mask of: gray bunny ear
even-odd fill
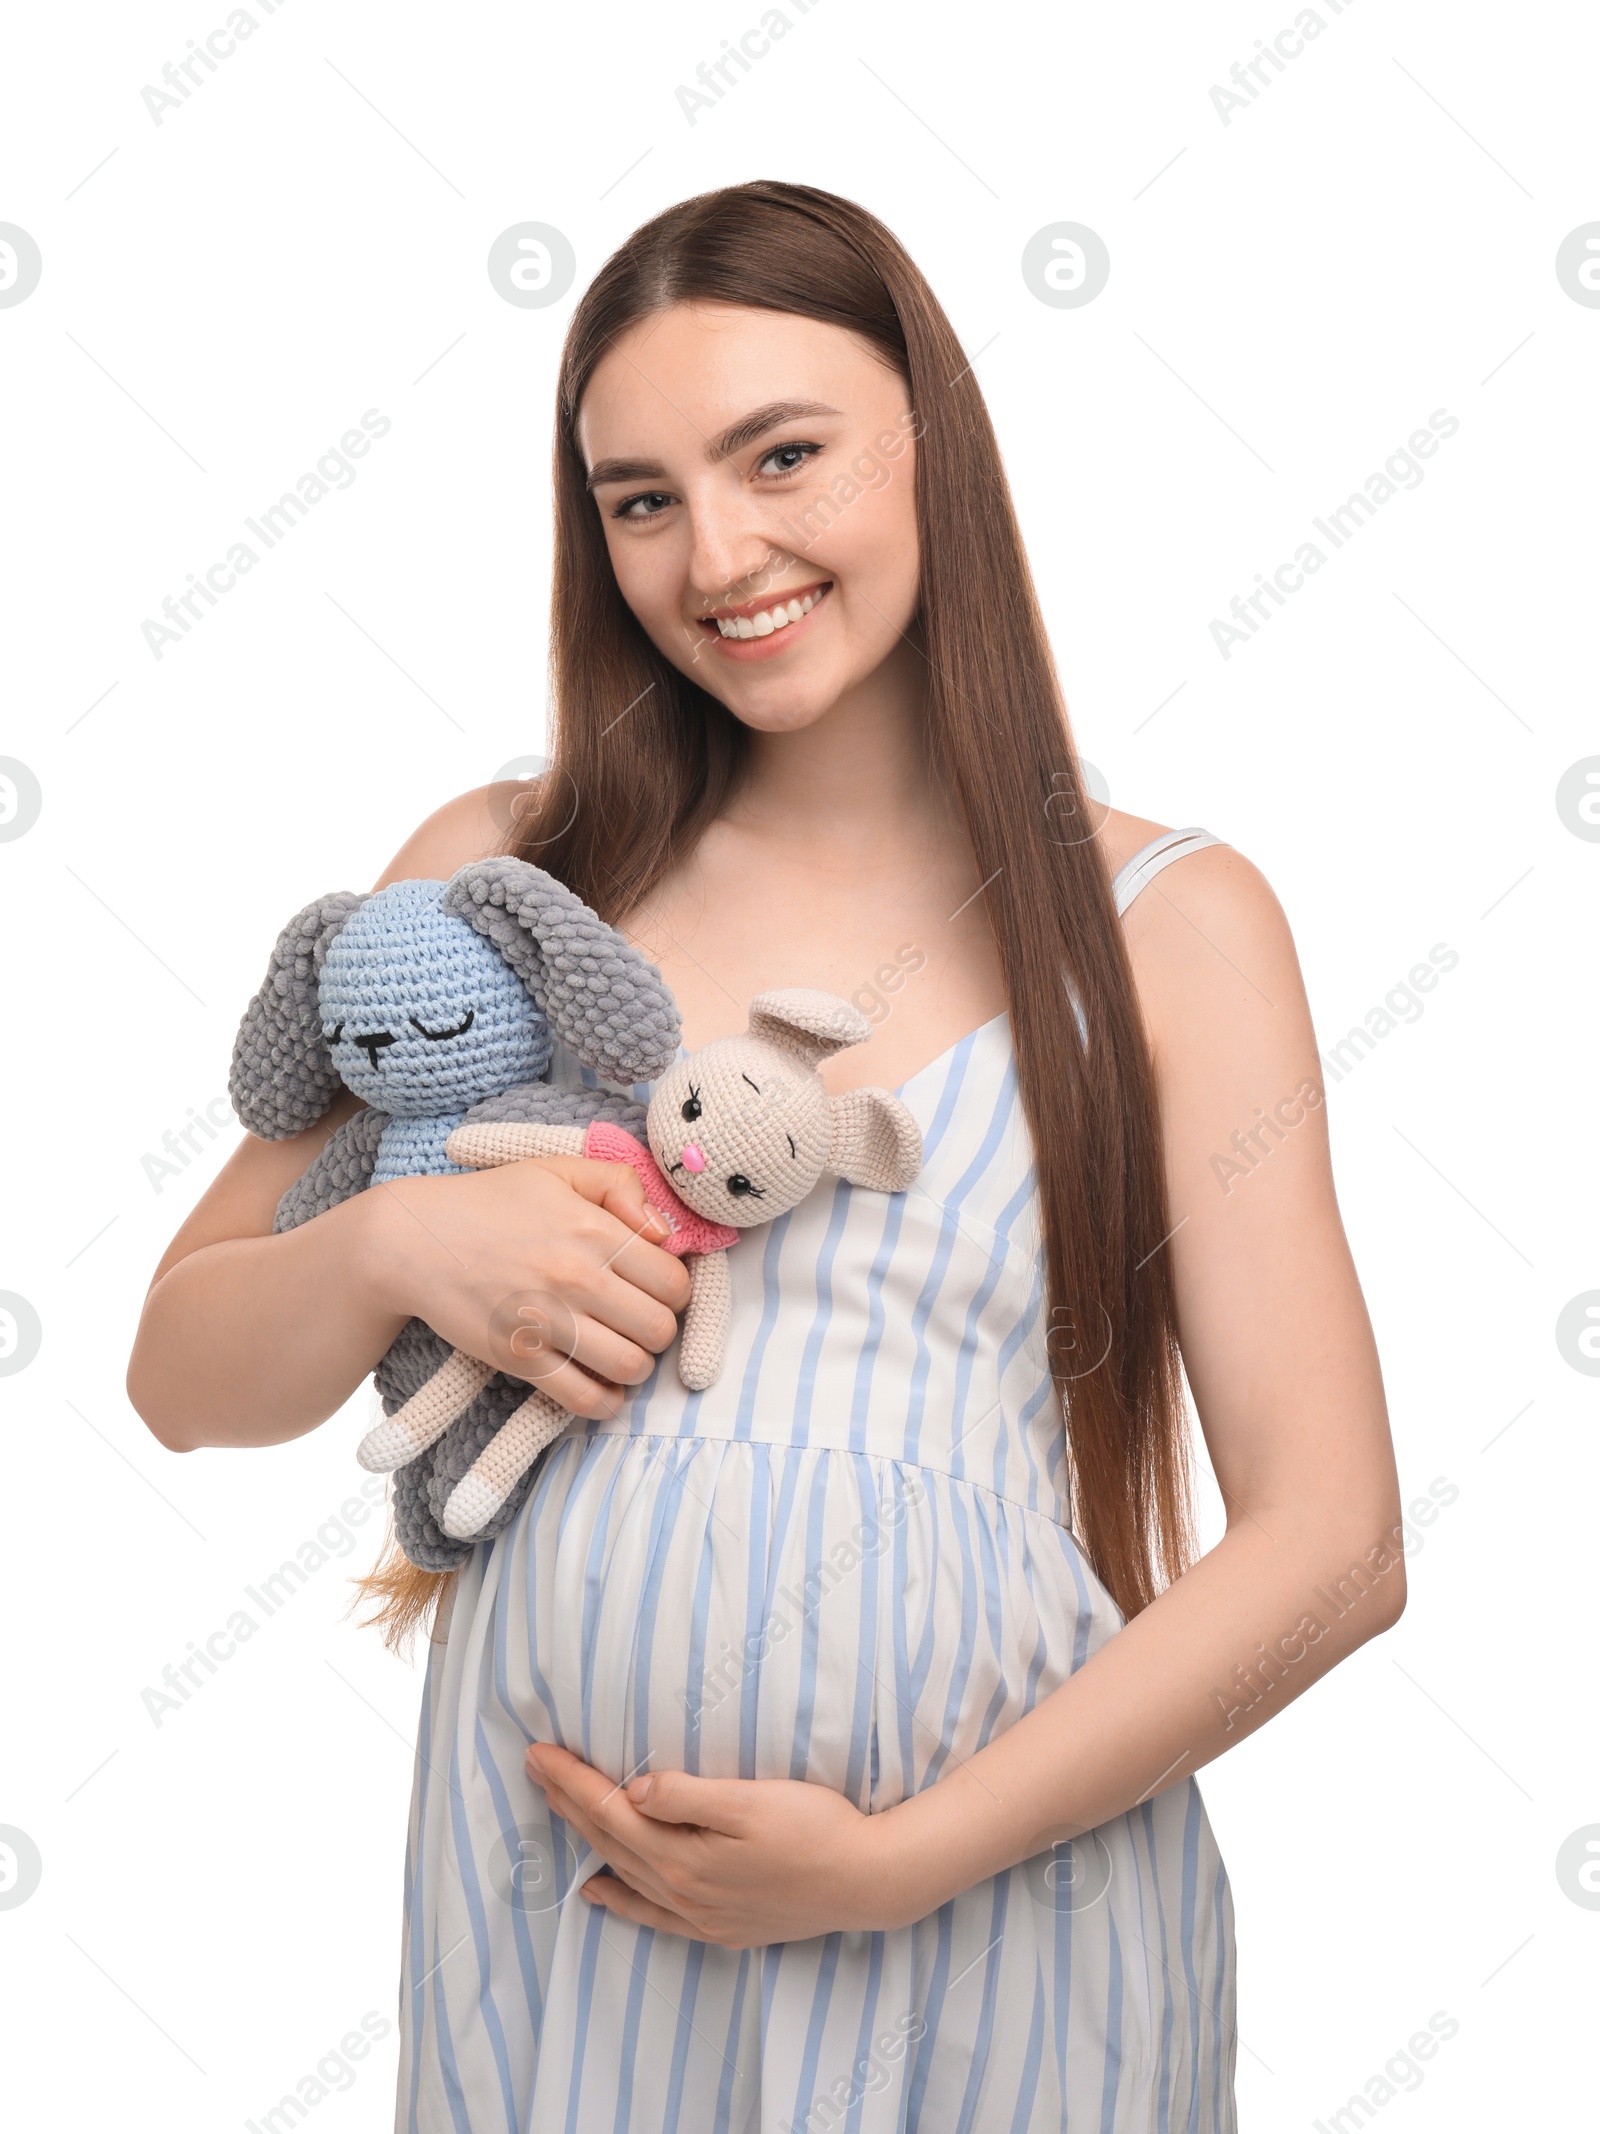
[[[682,1027],[674,999],[656,967],[558,880],[531,864],[507,857],[494,857],[466,865],[451,879],[443,904],[489,938],[540,1004],[555,1036],[583,1064],[605,1079],[629,1084],[657,1079],[678,1056]]]
[[[339,891],[312,901],[287,924],[274,947],[265,979],[246,1011],[235,1040],[228,1091],[236,1113],[247,1130],[264,1139],[283,1139],[308,1129],[325,1113],[342,1084],[323,1037],[317,985],[328,946],[366,896]]]

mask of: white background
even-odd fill
[[[1590,9],[1354,2],[1224,125],[1208,91],[1295,18],[1291,3],[931,14],[821,0],[692,127],[674,90],[760,19],[758,0],[605,11],[284,2],[157,126],[140,91],[227,17],[223,3],[96,5],[9,24],[0,210],[42,249],[40,286],[1,317],[6,754],[40,781],[37,825],[0,848],[9,1012],[6,1224],[0,1279],[41,1317],[38,1359],[4,1379],[9,1653],[0,1818],[39,1847],[43,1881],[0,1919],[0,1971],[19,2124],[215,2132],[270,2110],[368,2010],[392,2020],[418,1677],[343,1616],[377,1520],[158,1727],[140,1697],[352,1494],[366,1396],[312,1437],[267,1452],[165,1454],[125,1402],[123,1364],[151,1266],[232,1142],[231,1128],[156,1189],[143,1159],[224,1091],[232,1031],[283,919],[316,892],[366,885],[425,812],[541,745],[553,374],[572,301],[607,252],[664,203],[755,175],[809,180],[861,200],[902,237],[950,311],[994,411],[1083,752],[1133,813],[1212,828],[1265,871],[1291,918],[1325,1051],[1439,942],[1460,962],[1329,1094],[1341,1199],[1381,1345],[1407,1499],[1444,1476],[1460,1493],[1423,1537],[1404,1621],[1201,1779],[1238,1906],[1241,2124],[1274,2131],[1325,2120],[1441,2009],[1460,2030],[1375,2119],[1398,2130],[1573,2124],[1600,1920],[1558,1886],[1557,1848],[1600,1816],[1591,1707],[1595,1384],[1557,1350],[1557,1314],[1600,1280],[1592,1217],[1594,844],[1557,814],[1560,774],[1599,750],[1591,600],[1600,318],[1557,283],[1557,244],[1600,213],[1593,102],[1600,34]],[[357,470],[158,661],[140,628],[371,408],[393,423]],[[1424,470],[1226,661],[1209,627],[1439,408],[1460,424]],[[551,309],[514,309],[484,271],[490,242],[521,220],[554,223],[577,250],[578,285]],[[1061,219],[1099,232],[1113,269],[1092,305],[1050,309],[1023,284],[1024,243]],[[321,2134],[390,2124],[394,2030],[308,2121]]]

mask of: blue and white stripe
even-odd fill
[[[876,1812],[896,1804],[996,1737],[1070,1676],[1123,1622],[1069,1532],[1063,1420],[1048,1368],[1031,1149],[1004,1014],[961,1039],[899,1090],[925,1132],[925,1170],[907,1195],[878,1195],[831,1182],[732,1250],[733,1319],[723,1375],[702,1394],[679,1387],[672,1350],[609,1424],[576,1426],[552,1451],[518,1519],[463,1567],[447,1635],[430,1649],[408,1850],[398,2127],[412,2134],[636,2134],[1039,2130],[1067,2125],[1106,2134],[1233,2134],[1234,1960],[1229,1883],[1193,1779],[965,1893],[913,1927],[732,1951],[641,1930],[576,1898],[598,1860],[549,1813],[522,1766],[530,1739],[558,1740],[619,1780],[647,1768],[815,1781]],[[1154,841],[1118,877],[1119,909],[1165,862],[1214,839],[1190,830]]]

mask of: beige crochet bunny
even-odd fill
[[[693,1391],[713,1384],[723,1363],[732,1300],[726,1250],[741,1230],[765,1224],[799,1204],[826,1173],[872,1191],[904,1191],[922,1168],[921,1131],[903,1102],[880,1087],[830,1094],[817,1071],[822,1060],[872,1034],[867,1018],[838,996],[806,988],[766,992],[751,1003],[747,1032],[714,1041],[670,1067],[658,1082],[647,1115],[648,1150],[616,1126],[489,1122],[457,1127],[444,1146],[449,1161],[478,1169],[535,1156],[579,1154],[629,1162],[641,1173],[648,1200],[666,1213],[674,1229],[662,1248],[685,1256],[692,1282],[678,1357],[679,1379]],[[532,1461],[572,1417],[536,1388],[503,1426],[449,1496],[440,1524],[453,1538],[470,1539],[498,1509]],[[418,1456],[471,1401],[491,1367],[458,1351],[415,1397],[368,1436],[359,1453],[362,1465],[383,1472]]]

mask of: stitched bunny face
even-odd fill
[[[413,880],[394,883],[366,899],[329,943],[317,988],[323,1035],[341,1081],[370,1106],[396,1117],[433,1118],[460,1111],[509,1085],[541,1078],[551,1061],[552,1037],[541,1007],[490,940],[445,907],[445,882]]]
[[[822,1058],[870,1036],[870,1025],[847,1001],[812,989],[794,988],[766,993],[752,1002],[748,1032],[714,1041],[668,1069],[655,1088],[645,1127],[651,1150],[673,1190],[696,1214],[739,1228],[755,1227],[791,1210],[828,1171],[872,1190],[904,1191],[922,1166],[921,1134],[907,1108],[886,1091],[866,1088],[831,1096],[816,1069]]]
[[[240,1021],[228,1089],[241,1123],[271,1141],[302,1132],[325,1113],[344,1082],[378,1112],[408,1121],[450,1121],[478,1102],[544,1076],[557,1040],[600,1077],[630,1083],[649,1080],[677,1057],[680,1027],[676,1006],[656,967],[553,876],[508,855],[466,864],[446,883],[422,879],[393,883],[369,896],[337,891],[313,900],[291,919],[275,943],[265,979]],[[413,1134],[406,1147],[414,1160],[420,1145]]]
[[[647,1135],[652,1150],[675,1193],[698,1214],[742,1228],[765,1223],[800,1203],[824,1172],[831,1143],[828,1095],[819,1077],[802,1063],[746,1034],[716,1040],[670,1069],[657,1086],[648,1112]]]

